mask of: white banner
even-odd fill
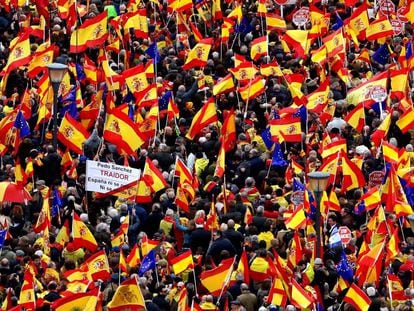
[[[136,181],[140,178],[141,170],[125,166],[102,162],[87,160],[86,165],[86,191],[91,191],[101,193],[106,193],[122,186]]]

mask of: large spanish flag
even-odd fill
[[[265,85],[263,80],[261,76],[258,76],[255,78],[249,83],[245,86],[238,89],[239,92],[243,101],[246,102],[253,98],[254,98],[262,94],[265,90]]]
[[[352,14],[348,20],[347,19],[345,23],[350,26],[351,30],[352,30],[358,35],[368,28],[369,25],[368,8],[367,2],[365,2],[357,8]]]
[[[213,38],[207,38],[200,40],[189,53],[187,57],[186,61],[182,68],[185,70],[188,70],[195,67],[205,67],[205,66],[207,62],[211,47],[213,43]]]
[[[345,42],[344,38],[342,34],[342,29],[339,29],[322,39],[325,47],[327,51],[328,56],[331,57],[337,54],[343,54],[345,51]]]
[[[83,154],[83,143],[88,139],[90,135],[88,131],[79,123],[75,119],[71,117],[69,113],[66,113],[62,121],[58,130],[58,139],[66,146],[71,150],[81,155]]]
[[[237,64],[237,55],[236,53],[235,60],[236,63],[234,68],[230,68],[229,70],[237,80],[238,80],[245,83],[253,79],[258,71],[259,71],[257,67],[251,62],[250,62],[243,60],[239,60],[242,62]]]
[[[349,303],[355,307],[358,311],[367,311],[370,305],[371,301],[367,294],[354,283],[352,283],[348,291],[343,300]]]
[[[216,268],[207,271],[203,271],[200,276],[200,280],[202,285],[214,296],[218,296],[223,288],[229,280],[233,269],[232,268],[234,262],[233,257],[225,260]]]
[[[137,125],[126,115],[116,109],[114,109],[107,113],[107,117],[103,135],[104,139],[114,144],[118,147],[121,154],[135,154],[136,150],[141,147],[144,141],[140,132]]]
[[[187,134],[186,133],[186,138],[193,140],[196,135],[201,132],[201,130],[205,127],[218,120],[217,115],[214,99],[215,98],[210,98],[204,105],[196,114],[193,118],[193,120],[189,130]]]
[[[132,278],[127,280],[120,284],[120,285],[116,290],[114,295],[112,299],[107,306],[109,311],[135,310],[146,310],[145,303],[141,290],[136,278]]]
[[[46,68],[46,65],[52,63],[55,47],[56,49],[55,45],[51,45],[50,47],[46,48],[46,49],[35,53],[28,67],[28,77],[32,79],[36,77],[36,75]]]
[[[77,29],[71,34],[70,43],[70,53],[79,53],[85,51],[89,47],[96,47],[102,45],[105,41],[108,35],[107,28],[107,10],[98,15],[86,21]]]
[[[308,53],[310,47],[310,43],[308,41],[308,35],[309,31],[307,30],[298,30],[294,29],[296,30],[287,30],[283,36],[283,40],[287,42],[291,47],[295,49],[298,54],[298,56],[305,57]]]
[[[110,269],[107,256],[104,250],[102,250],[97,252],[91,256],[81,265],[80,269],[84,271],[88,271],[88,273],[91,279],[96,280],[98,279],[107,280],[110,278]]]

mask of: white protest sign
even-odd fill
[[[102,162],[88,160],[86,164],[86,191],[91,191],[101,193],[106,193],[122,186],[136,181],[140,178],[141,170],[125,166]]]

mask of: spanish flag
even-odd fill
[[[297,282],[293,277],[291,280],[292,284],[291,295],[291,303],[298,308],[303,309],[308,308],[313,302],[314,304],[314,298],[311,297],[308,292],[303,289]]]
[[[175,169],[175,176],[179,177],[179,181],[182,183],[185,182],[192,183],[193,178],[191,172],[181,159],[177,156],[176,160]]]
[[[31,59],[31,54],[29,37],[29,33],[25,32],[10,42],[10,50],[6,65],[0,74],[4,75],[10,72],[19,67],[27,64]]]
[[[145,90],[147,88],[148,84],[147,76],[146,75],[144,66],[141,64],[139,65],[134,67],[126,70],[122,73],[122,75],[130,91],[134,94],[141,91]]]
[[[291,117],[288,118],[276,119],[269,121],[270,128],[270,132],[273,140],[283,141],[283,137],[281,133],[288,135],[300,134],[302,132],[301,129],[301,125],[300,118],[296,117],[293,118]]]
[[[235,86],[232,75],[230,73],[223,78],[217,81],[213,87],[213,95],[215,96],[233,91],[235,88]]]
[[[283,77],[283,73],[277,61],[274,61],[266,64],[262,64],[260,67],[260,74],[266,77],[272,76]]]
[[[191,250],[189,250],[173,258],[170,262],[172,266],[174,273],[177,275],[186,270],[190,268],[193,268],[194,263],[193,262],[192,254]]]
[[[139,246],[135,243],[129,254],[126,259],[126,261],[129,267],[134,268],[141,262],[140,255],[138,247]]]
[[[146,310],[145,303],[141,290],[136,278],[132,278],[127,280],[120,284],[120,285],[116,290],[114,295],[112,299],[107,306],[109,311],[121,311],[126,309],[131,310]]]
[[[365,115],[364,106],[360,104],[359,104],[350,112],[344,117],[344,120],[355,129],[359,132],[361,132],[365,124]]]
[[[231,276],[234,259],[230,257],[229,259],[223,260],[221,264],[216,268],[207,271],[203,271],[200,276],[200,280],[202,285],[208,290],[208,292],[214,296],[218,296],[223,288],[228,282]]]
[[[227,116],[225,117],[221,131],[221,140],[224,151],[227,152],[231,151],[235,146],[236,144],[236,126],[234,109],[232,108],[231,110],[227,112]]]
[[[215,104],[214,98],[210,98],[196,114],[193,118],[191,126],[186,135],[186,138],[193,140],[202,129],[207,126],[214,122],[218,121]]]
[[[393,163],[391,164],[397,165],[399,160],[399,151],[397,147],[393,145],[386,141],[383,141],[382,144],[382,148],[384,160],[388,163]]]
[[[98,246],[94,236],[88,228],[74,211],[73,214],[72,233],[73,239],[73,243],[77,245],[79,247],[84,247],[93,252],[94,251],[98,248]]]
[[[361,188],[366,185],[365,184],[365,178],[361,171],[357,166],[355,163],[354,163],[345,155],[346,156],[342,156],[342,167],[343,177],[342,186],[342,190],[347,191],[349,191],[356,188]]]
[[[49,196],[47,196],[43,201],[42,208],[39,214],[36,224],[33,228],[34,233],[39,233],[49,228],[50,228],[51,223],[50,208],[49,200]]]
[[[369,23],[368,10],[367,12],[368,7],[367,2],[363,2],[363,4],[358,7],[352,14],[348,20],[348,24],[353,31],[358,35],[369,27]]]
[[[222,178],[225,172],[225,158],[226,152],[223,145],[222,145],[219,151],[216,162],[216,166],[214,174],[214,176],[218,176],[216,177]]]
[[[278,31],[279,32],[284,32],[287,30],[287,26],[285,20],[280,16],[276,14],[272,13],[267,13],[266,16],[266,27],[268,32],[274,30]]]
[[[411,107],[410,107],[402,114],[396,122],[396,125],[401,129],[402,133],[406,133],[407,132],[414,127],[414,109]]]
[[[44,50],[39,52],[36,52],[33,56],[32,60],[29,64],[27,73],[29,78],[33,79],[38,74],[43,70],[45,69],[47,65],[53,62],[53,59],[54,51],[56,47],[52,44],[51,46]]]
[[[294,29],[296,30],[287,30],[283,36],[283,40],[287,42],[290,47],[294,48],[299,56],[301,57],[305,57],[308,53],[310,47],[310,43],[308,41],[308,35],[309,31],[307,30],[298,30]]]
[[[129,34],[129,29],[133,29],[136,37],[145,39],[148,38],[148,22],[147,17],[146,10],[145,8],[143,9],[139,9],[134,12],[127,13],[123,14],[122,18],[125,15],[126,20],[123,26],[125,34]]]
[[[110,278],[110,269],[107,256],[104,250],[95,253],[86,260],[80,268],[82,271],[82,269],[87,270],[89,275],[91,279],[96,280],[98,279],[107,280]],[[87,269],[84,267],[86,265]]]
[[[85,293],[83,292],[75,293],[59,299],[53,302],[52,306],[53,310],[60,311],[68,311],[76,309],[88,310],[89,311],[95,310],[97,304],[99,299],[99,288],[97,287],[90,291]]]
[[[71,34],[70,43],[70,53],[80,53],[84,51],[90,47],[96,47],[102,45],[105,41],[108,35],[107,28],[107,10],[98,15],[92,18],[87,20],[77,29]]]
[[[241,60],[241,63],[237,64],[235,64],[235,68],[229,68],[229,70],[237,80],[244,83],[248,82],[253,79],[258,71],[259,71],[257,67],[251,62]],[[236,54],[235,60],[237,60],[237,56]]]
[[[347,151],[346,144],[346,140],[344,139],[339,139],[328,144],[322,148],[322,158],[326,158],[333,154],[338,154],[338,152],[342,151],[346,153]]]
[[[22,284],[18,303],[20,307],[22,307],[28,310],[35,310],[36,300],[36,298],[34,288],[34,281],[35,283],[34,277],[30,271],[26,270],[24,274],[23,284]]]
[[[388,113],[380,125],[371,135],[371,140],[375,145],[376,146],[380,146],[381,141],[382,141],[387,134],[389,130],[391,123],[391,112],[389,115]]]
[[[66,146],[71,150],[81,155],[83,154],[83,143],[88,139],[90,135],[87,130],[83,128],[83,126],[79,123],[67,112],[62,120],[62,121],[58,130],[58,139]]]
[[[289,218],[285,220],[285,224],[287,229],[298,230],[298,229],[302,229],[305,224],[306,220],[306,217],[304,211],[303,205],[298,205]]]
[[[374,41],[378,39],[384,38],[388,36],[393,36],[394,32],[392,26],[390,22],[386,16],[381,16],[375,20],[371,23],[370,24],[366,31],[366,39],[369,41]]]
[[[368,310],[371,303],[370,299],[365,292],[356,285],[356,283],[352,283],[345,296],[343,300],[349,303],[355,307],[358,311],[366,311]]]
[[[240,86],[238,90],[242,99],[244,102],[248,102],[250,99],[255,98],[265,92],[265,84],[262,77],[258,76],[249,82],[246,86],[241,87]]]
[[[229,14],[227,17],[228,18],[235,18],[239,24],[242,20],[243,16],[242,7],[239,3]]]
[[[250,51],[250,55],[253,60],[257,61],[259,58],[268,54],[268,40],[267,36],[263,36],[257,38],[252,41]]]
[[[195,45],[195,47],[190,51],[188,55],[185,64],[181,67],[185,70],[188,70],[195,67],[204,67],[208,63],[207,62],[211,47],[213,43],[213,38],[205,38]]]
[[[191,0],[169,0],[168,3],[168,7],[174,11],[178,12],[182,12],[192,8],[193,4]]]
[[[342,34],[342,29],[339,29],[322,39],[327,52],[329,58],[337,54],[343,54],[345,50],[345,46],[344,43],[345,41]]]
[[[277,278],[274,279],[274,280],[268,296],[268,300],[271,304],[283,307],[287,306],[286,305],[288,296],[283,286],[283,283],[281,279]]]
[[[154,193],[159,191],[167,187],[167,184],[165,180],[162,175],[162,172],[157,168],[149,157],[147,157],[146,160],[145,166],[143,172],[142,178],[148,187],[152,188],[151,189]]]
[[[196,25],[195,25],[191,22],[189,22],[191,30],[193,34],[194,38],[197,43],[201,41],[203,38],[202,34],[201,34]]]
[[[320,85],[317,90],[306,96],[307,100],[306,107],[309,111],[317,113],[321,113],[328,103],[328,97],[330,90],[329,83],[329,79],[325,79]]]
[[[128,118],[129,117],[118,110],[114,109],[107,113],[107,117],[104,130],[103,137],[106,140],[114,144],[118,147],[121,154],[135,154],[136,150],[141,147],[144,142],[141,134],[136,125]]]

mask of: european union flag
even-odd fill
[[[153,250],[151,250],[145,257],[142,262],[141,266],[139,270],[139,276],[143,276],[145,272],[149,271],[147,270],[155,269],[156,267],[155,251]]]
[[[279,143],[275,143],[275,147],[273,152],[273,156],[272,159],[271,166],[278,166],[282,167],[287,166],[287,162],[284,158],[283,154],[281,150],[280,145]]]
[[[343,24],[343,21],[337,12],[336,13],[336,18],[335,22],[332,26],[332,29],[335,31],[341,28],[342,28]]]
[[[134,113],[135,115],[134,110],[134,106],[132,105],[128,105],[128,116],[133,122],[134,120]]]
[[[274,143],[272,140],[271,134],[270,131],[270,127],[268,127],[262,132],[261,136],[265,145],[266,145],[267,149],[271,149]]]
[[[53,194],[52,207],[51,216],[54,217],[59,214],[59,210],[63,205],[63,203],[60,197],[59,193],[57,189],[55,189],[53,190]]]
[[[132,93],[130,92],[128,92],[122,99],[122,103],[129,103],[133,101],[134,99],[134,97]]]
[[[390,52],[387,43],[384,44],[373,54],[372,59],[379,63],[379,64],[384,65],[387,63],[390,56]]]
[[[168,109],[168,104],[170,100],[172,97],[172,92],[170,91],[168,91],[164,93],[158,101],[159,106],[159,110],[160,112]]]
[[[31,134],[30,128],[29,127],[25,119],[24,118],[23,114],[19,109],[19,111],[14,122],[14,127],[18,129],[19,129],[20,135],[19,133],[20,138],[22,138]]]
[[[240,24],[235,27],[235,32],[241,34],[245,35],[246,34],[252,31],[253,31],[253,27],[251,26],[250,22],[247,17],[243,16],[242,20],[241,20]]]
[[[4,245],[5,240],[7,233],[7,229],[3,229],[5,230],[0,230],[0,249],[2,249]]]
[[[406,45],[405,59],[408,60],[413,56],[413,53],[412,44],[410,40]]]
[[[299,191],[305,191],[305,185],[298,180],[299,179],[295,178],[293,179],[292,188],[292,192]]]
[[[76,73],[78,81],[82,81],[86,79],[86,75],[85,73],[82,65],[78,63],[77,62],[75,66],[76,70]]]
[[[306,109],[305,105],[301,105],[298,109],[293,115],[295,117],[300,117],[301,121],[301,125],[305,126],[307,121],[307,107]]]
[[[353,268],[349,262],[344,251],[342,251],[340,262],[338,263],[337,268],[338,273],[344,280],[349,282],[353,280],[354,275],[353,270]]]
[[[147,54],[153,59],[155,63],[158,63],[161,59],[161,57],[158,51],[157,43],[155,40],[153,43],[149,45],[149,46],[145,52]]]

